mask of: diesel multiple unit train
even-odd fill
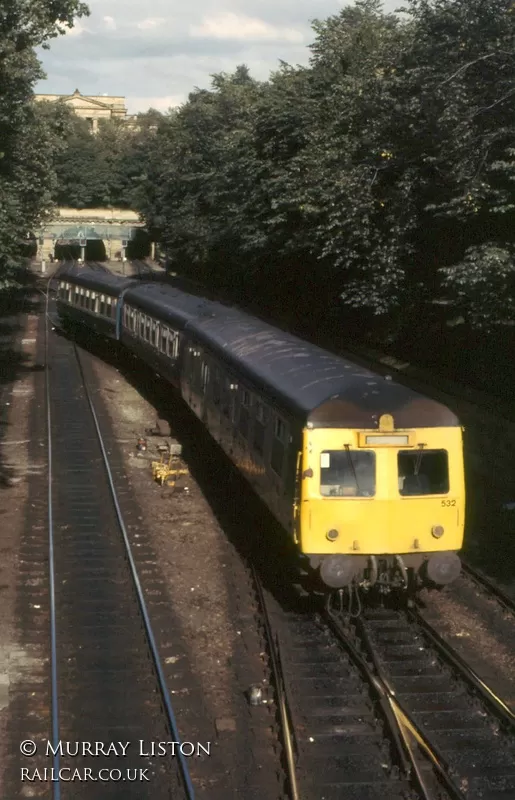
[[[111,274],[70,267],[58,274],[57,311],[64,326],[83,325],[103,336],[118,340],[177,388],[181,396],[295,542],[300,552],[330,589],[358,586],[389,588],[447,584],[458,576],[462,565],[457,554],[463,542],[465,500],[462,429],[454,413],[446,407],[398,383],[297,338],[239,310],[186,293],[164,283],[118,278]]]

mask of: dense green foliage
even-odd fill
[[[49,117],[58,116],[61,122],[61,146],[54,155],[54,166],[57,180],[52,197],[58,205],[79,208],[118,207],[124,208],[133,206],[144,166],[140,152],[143,142],[147,148],[152,131],[163,117],[160,113],[152,109],[143,114],[139,114],[135,128],[128,127],[122,120],[99,120],[98,134],[92,135],[88,122],[78,116],[63,103],[43,103],[37,105]]]
[[[55,154],[59,147],[62,117],[60,113],[49,115],[35,107],[31,101],[35,82],[43,76],[34,48],[42,45],[72,26],[74,18],[86,14],[88,9],[78,0],[11,0],[0,3],[0,285],[6,285],[20,261],[20,254],[28,232],[35,227],[49,207],[57,185],[53,166]]]
[[[515,303],[514,270],[515,205],[513,201],[515,112],[515,4],[506,0],[408,0],[407,14],[384,14],[378,0],[361,0],[329,19],[315,22],[310,67],[303,68],[282,64],[266,83],[254,80],[243,65],[232,74],[213,75],[211,90],[194,90],[186,103],[123,140],[114,164],[105,129],[91,145],[76,124],[75,145],[60,161],[61,200],[88,203],[126,202],[138,208],[169,256],[171,268],[217,285],[260,297],[263,303],[280,308],[293,304],[299,313],[317,313],[340,296],[349,312],[358,308],[362,319],[384,316],[408,327],[438,299],[446,299],[475,326],[512,321]],[[89,175],[80,193],[68,178],[97,158],[98,180]]]

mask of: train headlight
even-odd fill
[[[339,533],[336,529],[332,529],[327,532],[326,537],[329,541],[333,542],[338,538],[339,534]]]
[[[444,533],[444,527],[440,525],[436,525],[432,527],[431,531],[432,535],[436,538],[440,538]]]

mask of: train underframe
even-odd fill
[[[455,551],[438,551],[425,553],[363,555],[357,556],[341,554],[327,555],[307,555],[311,568],[316,570],[324,586],[330,589],[360,588],[366,590],[375,590],[385,594],[400,589],[413,592],[425,586],[444,586],[457,579],[461,570],[461,560]]]

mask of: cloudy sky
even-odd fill
[[[38,93],[72,94],[77,87],[82,94],[125,95],[129,114],[153,107],[163,111],[184,101],[195,86],[206,88],[210,85],[209,75],[221,71],[231,72],[239,63],[246,63],[256,78],[265,80],[281,59],[293,64],[306,64],[309,57],[308,46],[313,37],[309,22],[313,18],[323,19],[339,12],[348,0],[188,0],[88,0],[91,15],[78,21],[75,27],[64,36],[52,41],[50,51],[41,51],[40,56],[48,78],[35,86]],[[391,11],[403,4],[401,0],[385,0],[384,9]]]

